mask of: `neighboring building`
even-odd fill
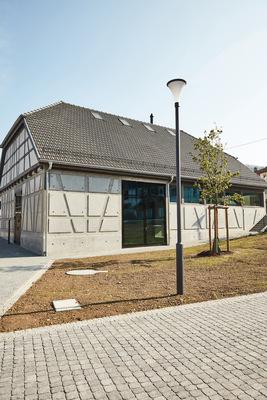
[[[259,170],[254,171],[260,176],[260,177],[266,181],[267,181],[267,165],[266,167]]]
[[[267,182],[267,165],[266,167],[259,170],[254,171],[263,179],[263,180]],[[266,213],[267,211],[267,188],[265,192],[266,194]]]
[[[10,240],[36,253],[52,256],[82,254],[98,254],[118,251],[123,248],[159,245],[174,247],[176,242],[175,163],[175,134],[173,130],[163,127],[59,102],[38,110],[20,115],[2,143],[1,175],[2,211],[1,236],[7,239],[10,224]],[[208,241],[208,218],[207,205],[199,203],[199,191],[193,184],[200,175],[197,165],[192,160],[189,154],[193,149],[192,136],[182,131],[181,137],[182,193],[182,228],[183,244],[188,245]],[[241,175],[234,178],[229,192],[239,192],[245,197],[245,206],[229,206],[229,224],[231,237],[244,236],[265,214],[264,204],[266,183],[232,156],[228,156],[228,167],[233,172],[239,171]],[[224,213],[220,214],[221,238],[225,236]]]

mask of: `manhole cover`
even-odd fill
[[[66,272],[66,274],[71,275],[93,275],[99,273],[106,273],[109,271],[104,271],[88,270],[84,269],[82,270],[73,270]]]

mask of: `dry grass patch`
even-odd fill
[[[267,233],[260,235],[238,239],[231,241],[232,254],[212,257],[197,257],[198,253],[207,249],[207,245],[198,246],[184,249],[184,284],[185,292],[183,296],[176,295],[175,266],[175,250],[170,250],[88,258],[56,261],[44,275],[28,290],[0,320],[0,332],[11,331],[114,315],[214,299],[266,291],[267,287]],[[82,309],[77,311],[55,312],[51,301],[74,298],[81,304]],[[66,275],[66,272],[75,269],[91,269],[109,272],[88,276],[78,276]]]

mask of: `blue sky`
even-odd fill
[[[74,104],[144,121],[149,121],[149,114],[154,113],[154,123],[174,128],[174,108],[172,94],[166,86],[167,81],[174,78],[184,78],[188,83],[182,94],[180,104],[180,127],[197,138],[214,127],[214,122],[223,129],[222,139],[229,153],[237,157],[244,163],[267,166],[266,94],[267,88],[267,0],[53,0],[0,0],[0,143],[19,115],[61,100]]]

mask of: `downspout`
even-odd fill
[[[48,254],[48,196],[49,178],[49,172],[52,168],[53,164],[53,162],[49,161],[49,165],[47,170],[46,171],[46,220],[45,237],[45,247],[44,256],[47,256]]]
[[[167,219],[168,217],[167,221],[168,225],[168,238],[167,243],[169,246],[170,242],[170,185],[173,181],[174,180],[174,176],[172,174],[171,179],[167,184],[167,191],[168,207],[168,214]]]

